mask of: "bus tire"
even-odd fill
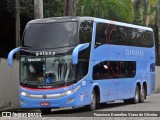
[[[134,98],[131,99],[131,103],[135,104],[139,103],[140,95],[140,90],[138,86],[138,84],[136,87],[135,94]]]
[[[126,99],[125,101],[124,99],[124,104],[130,104],[131,103],[131,99]]]
[[[103,107],[107,105],[106,101],[105,103],[99,103],[99,107]]]
[[[97,106],[98,102],[98,98],[96,94],[95,90],[93,90],[91,98],[91,104],[86,106],[88,110],[92,111],[96,109],[98,105]]]
[[[140,91],[139,102],[142,103],[143,103],[145,98],[146,92],[144,85],[143,85]]]
[[[51,112],[51,108],[40,108],[42,114],[50,114]]]

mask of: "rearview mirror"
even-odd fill
[[[8,63],[9,67],[12,67],[13,63],[13,56],[16,52],[20,51],[21,47],[18,47],[16,48],[11,51],[10,52],[8,55]]]
[[[72,60],[73,64],[77,64],[78,62],[78,53],[83,50],[89,47],[89,43],[84,43],[86,44],[80,44],[74,48],[72,55]]]

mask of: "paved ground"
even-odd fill
[[[35,119],[46,120],[50,119],[55,120],[53,119],[61,120],[65,119],[66,120],[70,120],[74,119],[79,120],[90,119],[88,120],[101,119],[99,120],[103,119],[124,120],[159,120],[160,118],[155,117],[151,117],[149,114],[150,117],[104,117],[94,117],[94,114],[99,114],[99,112],[102,112],[107,115],[107,114],[111,115],[111,113],[116,114],[121,114],[123,113],[124,115],[130,113],[134,113],[133,111],[148,111],[144,113],[151,114],[155,113],[157,110],[160,116],[160,93],[156,93],[152,95],[147,97],[147,99],[144,103],[134,104],[125,104],[121,101],[117,101],[116,103],[109,103],[100,107],[99,109],[93,112],[88,111],[83,108],[67,109],[53,109],[51,114],[46,115],[42,115],[42,118],[33,118]],[[24,113],[35,112],[40,113],[40,111],[39,110],[27,109],[29,110],[19,109],[14,109],[10,110],[4,110],[7,112],[11,112]],[[33,119],[31,118],[13,118],[15,119],[19,119],[23,120],[28,119]],[[14,119],[12,118],[0,118],[1,119]],[[126,113],[125,111],[131,111]],[[93,117],[88,117],[88,116],[92,116]],[[149,112],[152,111],[152,113]],[[141,112],[137,112],[139,113]]]
[[[159,75],[160,71],[160,66],[156,66],[156,91],[157,89],[160,90],[160,73]],[[159,60],[159,62],[160,62],[160,61]]]

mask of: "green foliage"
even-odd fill
[[[133,4],[134,4],[134,19],[133,23],[139,25],[143,25],[143,11],[144,11],[142,7],[142,1],[140,0],[135,0]]]
[[[153,8],[156,7],[157,1],[158,0],[143,0],[144,13],[145,15],[149,15],[153,13]]]
[[[63,15],[64,5],[63,1],[64,3],[64,0],[43,0],[43,5],[44,17],[64,16]],[[30,19],[34,19],[34,0],[20,0],[20,7],[21,17],[25,17],[29,20]],[[11,0],[6,0],[7,8],[8,11],[14,16],[15,16],[15,1]]]
[[[15,0],[0,0],[0,37],[1,44],[0,45],[0,50],[1,52],[0,57],[7,57],[8,52],[12,49],[15,48],[15,11]],[[24,28],[27,22],[33,19],[34,19],[34,0],[19,0],[20,2],[20,22],[21,38],[24,30]],[[64,1],[62,0],[43,0],[44,4],[44,17],[61,16],[63,16]]]
[[[128,0],[80,0],[79,4],[78,5],[78,15],[85,16],[90,16],[102,18],[115,20],[127,22],[132,22],[134,15],[133,6],[132,1]]]
[[[144,15],[149,15],[150,17],[150,26],[153,26],[155,22],[155,10],[157,3],[158,0],[77,0],[78,4],[77,5],[77,12],[79,16],[91,16],[101,18],[125,22],[131,22],[135,24],[144,25]],[[5,56],[7,55],[5,49],[8,51],[15,47],[15,0],[0,0],[0,36],[1,44],[0,49],[1,53],[5,54],[1,56]],[[44,8],[43,7],[44,14],[44,18],[48,17],[63,16],[64,10],[64,0],[43,0],[43,4]],[[20,7],[21,35],[21,37],[25,26],[27,22],[33,19],[34,19],[34,0],[19,0],[20,2]],[[160,10],[160,4],[159,6],[159,12]]]
[[[33,17],[34,15],[34,3],[33,2],[35,1],[31,0],[20,0],[20,10],[21,14],[20,12],[21,16],[25,17],[29,20],[35,18]]]
[[[20,10],[21,16],[26,16],[28,18],[33,18],[34,12],[33,0],[19,0],[20,4],[19,8]],[[6,0],[5,4],[6,2],[6,8],[8,12],[13,16],[11,17],[15,17],[15,1],[13,0]]]
[[[157,0],[134,0],[134,13],[135,15],[133,23],[141,25],[148,25],[153,26],[155,19],[154,20],[155,16],[155,12],[157,3]],[[148,16],[148,19],[145,17]]]
[[[143,9],[140,8],[134,12],[135,17],[134,18],[134,23],[138,25],[143,25]]]
[[[44,17],[50,17],[63,16],[64,6],[64,0],[43,0],[44,10]]]

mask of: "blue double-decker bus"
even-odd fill
[[[153,31],[151,28],[145,27],[119,22],[96,18],[90,17],[55,17],[51,18],[39,19],[28,22],[25,28],[22,40],[21,47],[16,48],[9,53],[8,58],[8,63],[11,67],[13,56],[16,52],[20,52],[20,83],[19,87],[20,97],[20,104],[22,108],[40,108],[42,113],[50,113],[52,108],[71,107],[85,106],[91,110],[95,110],[99,105],[110,101],[123,100],[127,103],[142,103],[146,97],[154,92],[155,88],[155,49]]]

